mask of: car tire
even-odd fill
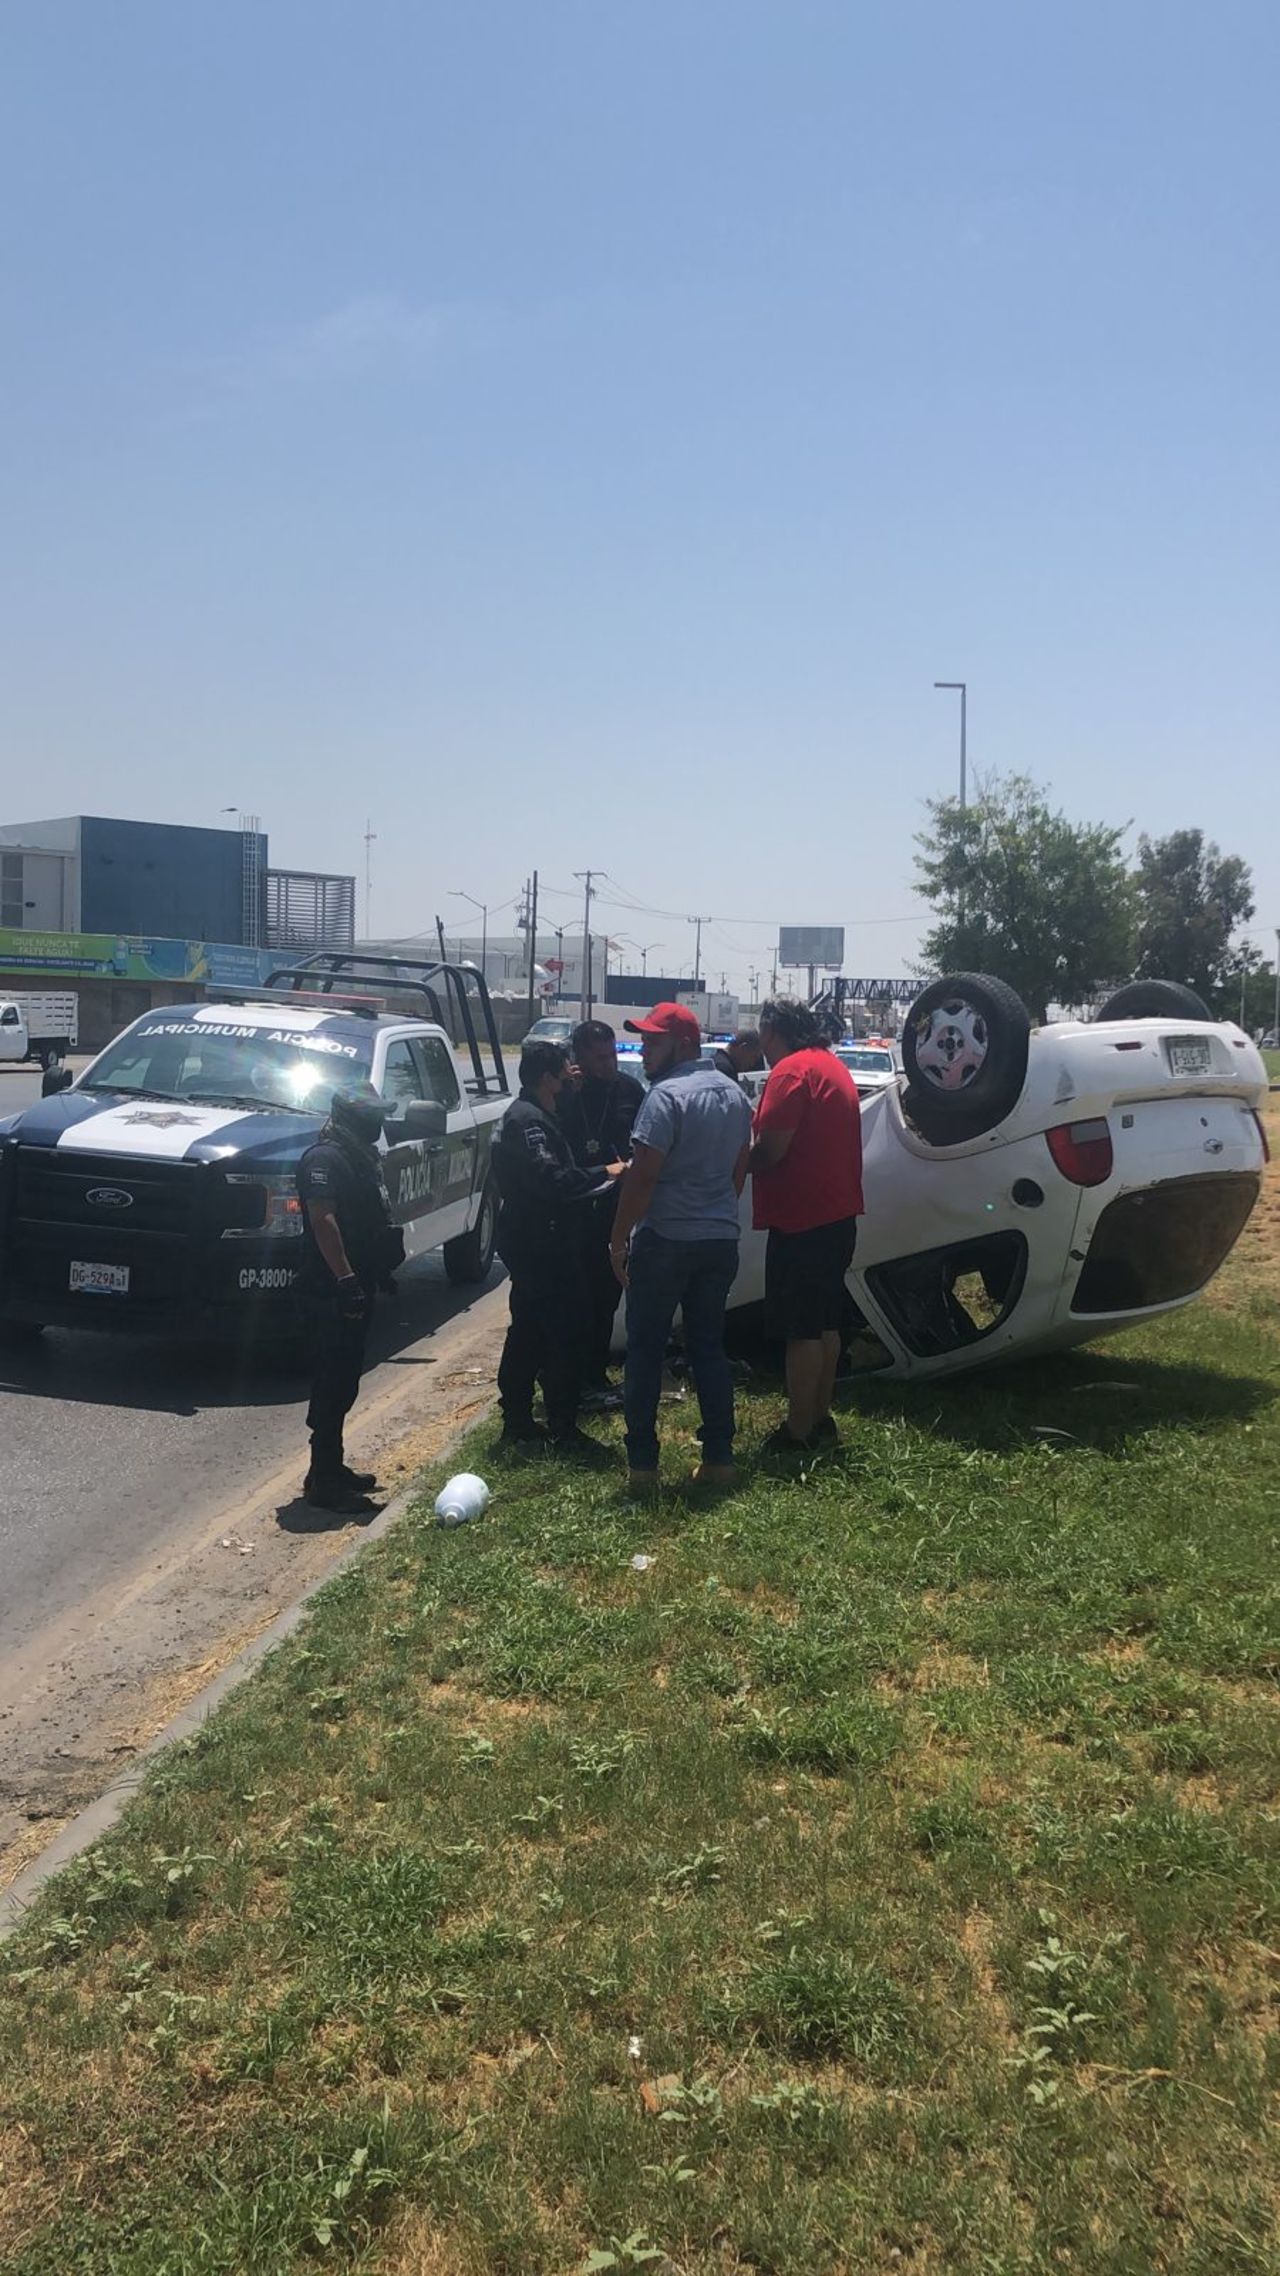
[[[475,1227],[468,1233],[443,1245],[442,1254],[447,1277],[452,1285],[470,1285],[485,1281],[491,1272],[495,1253],[497,1210],[496,1190],[491,1178],[485,1186]]]
[[[933,982],[913,1001],[904,1023],[902,1042],[905,1073],[904,1110],[928,1144],[954,1145],[987,1133],[1005,1119],[1021,1094],[1026,1078],[1031,1024],[1027,1009],[1012,988],[993,976],[961,973]]]
[[[1200,1023],[1213,1023],[1214,1015],[1199,995],[1188,986],[1159,979],[1143,979],[1126,984],[1105,1000],[1095,1016],[1098,1023],[1129,1019],[1174,1018]]]

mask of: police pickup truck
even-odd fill
[[[269,986],[213,1001],[153,1008],[121,1033],[74,1082],[64,1069],[45,1074],[41,1103],[0,1121],[0,1326],[31,1332],[46,1324],[255,1341],[295,1333],[303,1317],[296,1289],[303,1223],[295,1182],[298,1164],[323,1125],[333,1089],[345,1081],[370,1079],[388,1104],[382,1164],[392,1212],[410,1259],[438,1248],[452,1282],[483,1281],[493,1261],[497,1202],[488,1162],[494,1130],[508,1103],[506,1073],[484,981],[472,966],[393,963],[326,952],[271,976]],[[413,1008],[396,1012],[387,1000],[409,996]],[[335,992],[366,988],[373,979],[385,994]]]

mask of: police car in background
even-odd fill
[[[387,1010],[383,999],[332,992],[353,960],[327,956],[321,966],[272,976],[293,982],[221,1001],[153,1008],[120,1034],[76,1080],[50,1072],[41,1103],[0,1122],[0,1322],[14,1329],[62,1326],[251,1339],[296,1331],[300,1316],[296,1288],[303,1224],[296,1188],[297,1164],[323,1124],[335,1086],[370,1079],[388,1104],[382,1164],[393,1216],[411,1258],[438,1249],[453,1282],[483,1281],[493,1262],[497,1200],[488,1165],[493,1132],[508,1103],[506,1076],[484,984],[472,967],[389,967],[388,992],[418,991],[433,1018]],[[468,1064],[460,1065],[444,1021],[463,1032]]]
[[[886,1040],[846,1038],[833,1047],[835,1056],[853,1076],[860,1099],[867,1100],[896,1084],[902,1074],[902,1063],[892,1044]]]

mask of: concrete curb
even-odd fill
[[[4,1891],[0,1892],[0,1943],[18,1928],[28,1907],[47,1881],[113,1827],[140,1786],[144,1770],[156,1756],[175,1743],[196,1733],[225,1698],[238,1687],[273,1649],[300,1627],[312,1599],[405,1516],[421,1489],[417,1479],[394,1497],[321,1575],[316,1576],[297,1599],[245,1647],[141,1750],[131,1763],[94,1801],[86,1805]],[[445,1443],[435,1461],[445,1460],[468,1435],[492,1415],[497,1401],[492,1398],[481,1413],[474,1416]]]

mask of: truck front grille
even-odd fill
[[[60,1149],[19,1146],[11,1217],[18,1225],[80,1229],[130,1240],[149,1235],[187,1236],[192,1227],[195,1201],[201,1180],[201,1164],[145,1161]]]

